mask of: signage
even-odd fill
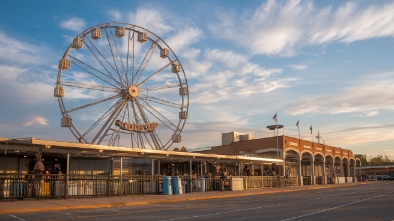
[[[150,132],[156,129],[158,125],[159,124],[155,122],[147,124],[134,124],[126,122],[123,122],[119,120],[116,120],[115,125],[121,128],[121,129],[136,132]]]

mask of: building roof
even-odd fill
[[[134,148],[109,146],[57,141],[47,140],[42,140],[32,137],[20,138],[15,139],[5,138],[0,138],[0,153],[17,155],[26,154],[34,155],[41,147],[43,154],[64,155],[70,154],[70,157],[93,158],[129,157],[134,157],[169,160],[183,160],[204,161],[227,162],[273,163],[282,163],[284,160],[277,159],[254,157],[239,156],[238,154],[231,155],[209,154],[190,152],[169,151]]]
[[[292,150],[299,153],[303,153],[308,152],[314,154],[327,155],[331,155],[332,157],[349,158],[356,158],[351,150],[349,150],[338,147],[331,146],[324,143],[317,143],[309,141],[287,136],[282,135],[277,137],[269,137],[233,142],[230,144],[218,146],[214,146],[209,150],[197,151],[200,153],[225,154],[232,155],[238,155],[257,154],[267,152],[275,152],[277,151],[282,152],[284,148],[286,152]]]

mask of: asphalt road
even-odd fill
[[[276,220],[357,220],[394,220],[394,182],[373,182],[373,183],[340,187],[317,189],[280,193],[238,197],[224,199],[204,200],[175,203],[155,204],[127,207],[105,208],[82,210],[54,211],[42,213],[29,213],[0,215],[0,221],[18,220],[22,221],[39,220],[142,220],[160,220],[164,221],[177,220]]]

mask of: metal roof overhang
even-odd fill
[[[23,155],[21,154],[33,155],[38,152],[39,148],[41,148],[43,154],[54,155],[60,155],[64,156],[70,153],[70,157],[89,158],[94,158],[99,159],[117,157],[134,157],[154,159],[160,159],[164,161],[181,160],[204,161],[227,162],[258,163],[275,163],[279,164],[283,163],[283,160],[277,159],[228,155],[208,154],[184,152],[157,150],[134,148],[109,146],[78,143],[46,140],[42,140],[32,137],[27,138],[20,138],[16,139],[4,138],[0,138],[0,154],[4,154]]]

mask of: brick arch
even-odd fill
[[[295,148],[291,147],[287,147],[285,150],[285,152],[290,151],[294,151],[299,154],[301,154],[299,150]]]
[[[304,150],[299,154],[303,155],[301,154],[308,153],[312,155],[310,156],[314,156],[314,154],[309,150]]]
[[[319,155],[323,158],[325,158],[324,154],[321,152],[315,152],[314,156],[315,158],[318,154]]]

